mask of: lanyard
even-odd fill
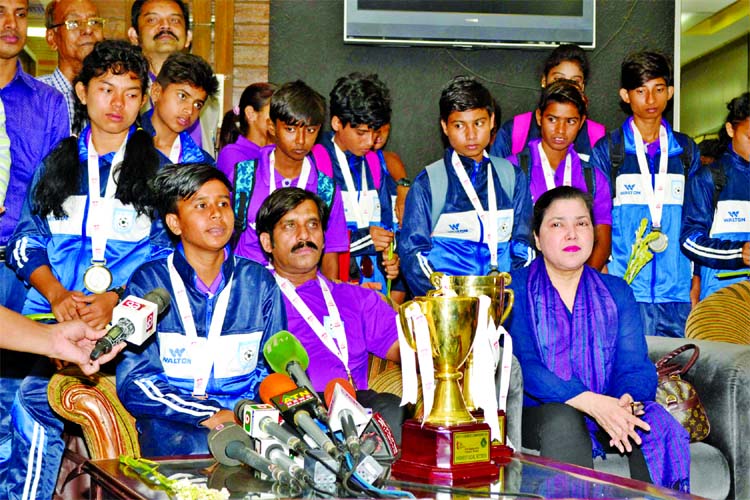
[[[198,337],[193,315],[184,282],[173,264],[174,253],[168,257],[168,268],[175,301],[186,335],[190,341],[190,353],[192,362],[196,365],[194,380],[193,397],[205,397],[208,383],[215,359],[221,354],[217,340],[220,336],[227,310],[233,280],[232,276],[219,295],[206,339],[202,339]]]
[[[180,136],[181,135],[177,134],[170,151],[169,158],[171,163],[176,164],[180,162],[182,149]]]
[[[484,210],[476,192],[455,150],[451,157],[452,166],[465,192],[482,223],[484,230],[484,237],[489,249],[490,255],[490,264],[491,270],[496,270],[498,265],[498,251],[497,247],[498,243],[497,222],[497,203],[492,173],[493,167],[491,161],[487,161],[487,191],[489,210],[489,214]]]
[[[294,286],[289,280],[278,275],[273,274],[282,292],[307,324],[315,333],[321,341],[343,364],[350,382],[354,383],[349,367],[349,361],[348,342],[340,315],[331,293],[324,279],[319,275],[318,280],[327,309],[330,328],[325,328],[296,291]]]
[[[89,199],[89,217],[91,221],[92,262],[104,262],[107,242],[107,232],[104,225],[111,221],[112,204],[105,202],[114,198],[116,187],[113,173],[117,165],[122,161],[127,140],[125,139],[114,157],[112,161],[106,186],[104,199],[100,195],[101,186],[99,162],[99,156],[94,147],[91,137],[89,135],[87,157],[87,168]]]
[[[296,187],[303,189],[305,189],[308,181],[309,175],[311,171],[310,161],[306,155],[303,161],[302,169],[297,182]],[[275,151],[271,151],[269,158],[269,173],[270,177],[269,186],[269,195],[273,193],[277,189],[275,175]]]
[[[551,167],[550,163],[540,140],[538,144],[538,149],[539,153],[546,186],[548,191],[556,187],[555,178],[555,172]],[[571,173],[572,169],[571,164],[571,155],[569,151],[566,154],[563,178],[563,186],[571,186]]]
[[[371,205],[369,201],[369,193],[366,174],[366,159],[362,158],[361,173],[361,190],[358,192],[355,188],[352,176],[348,162],[344,153],[334,141],[334,148],[336,155],[345,183],[347,190],[346,194],[342,192],[342,196],[347,196],[350,202],[349,205],[354,212],[354,217],[358,228],[364,228],[368,227],[371,219]]]
[[[661,227],[661,221],[666,190],[668,161],[668,139],[665,126],[661,125],[659,130],[660,152],[660,159],[658,172],[653,187],[651,181],[651,175],[648,165],[642,137],[638,129],[633,121],[631,121],[637,158],[640,170],[643,189],[646,197],[651,218],[653,228],[658,229]]]

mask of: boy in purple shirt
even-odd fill
[[[284,297],[289,328],[307,350],[310,361],[307,371],[315,390],[322,393],[329,381],[335,378],[348,379],[355,388],[358,402],[381,413],[392,429],[395,439],[400,443],[401,427],[405,414],[397,396],[368,390],[367,370],[370,354],[396,362],[400,361],[397,327],[397,313],[373,290],[347,283],[335,283],[322,276],[317,269],[325,242],[324,234],[327,221],[327,211],[324,203],[317,195],[298,188],[291,187],[277,190],[265,200],[258,214],[256,227],[263,250],[273,264],[275,277]]]
[[[261,148],[258,159],[240,162],[228,174],[235,187],[235,213],[241,226],[236,227],[240,237],[234,250],[237,254],[266,265],[268,262],[259,244],[255,226],[256,216],[264,200],[278,188],[295,186],[317,194],[324,200],[330,213],[328,228],[326,232],[326,245],[321,264],[321,272],[332,280],[338,277],[338,253],[349,251],[349,242],[341,194],[332,180],[317,169],[312,156],[308,154],[314,144],[325,117],[325,99],[301,80],[282,85],[271,98],[270,119],[269,128],[277,140],[276,144]]]

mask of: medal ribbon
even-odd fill
[[[497,203],[492,173],[493,168],[491,161],[487,162],[487,191],[488,195],[489,214],[483,208],[476,192],[459,158],[457,153],[453,151],[451,158],[452,165],[464,191],[469,199],[483,226],[484,230],[484,237],[490,253],[490,262],[491,268],[497,269],[498,263],[498,251],[497,247],[498,243],[497,220]]]
[[[547,189],[548,191],[557,187],[555,181],[555,170],[553,170],[540,140],[538,144],[538,149]],[[563,176],[563,186],[571,186],[571,174],[572,170],[571,163],[571,156],[569,151],[566,155]]]
[[[330,332],[322,324],[295,290],[294,286],[289,280],[274,273],[274,277],[282,292],[307,324],[315,333],[321,341],[343,364],[350,382],[354,383],[349,367],[349,359],[348,342],[338,308],[324,279],[318,274],[318,280],[327,309],[330,325]]]
[[[366,173],[366,159],[362,158],[361,173],[361,190],[358,192],[355,187],[353,179],[345,153],[334,143],[334,147],[337,159],[340,166],[347,190],[347,192],[342,192],[342,196],[348,197],[350,203],[348,204],[354,212],[354,216],[357,227],[361,229],[368,227],[371,219],[371,204],[369,201],[369,191]]]
[[[220,336],[226,314],[233,281],[231,276],[223,290],[219,293],[206,340],[198,337],[193,315],[184,282],[173,264],[174,253],[168,257],[168,268],[175,301],[186,335],[190,340],[190,347],[191,359],[195,366],[194,386],[192,395],[196,397],[205,397],[208,383],[215,360],[221,354],[217,340]]]
[[[302,169],[296,185],[297,188],[305,189],[311,170],[311,166],[310,161],[307,156],[303,160]],[[269,186],[269,196],[277,189],[275,175],[275,151],[271,151],[269,158],[269,173],[270,177]]]
[[[113,174],[116,166],[123,161],[125,147],[127,143],[127,137],[123,142],[114,157],[112,161],[106,186],[104,199],[100,194],[101,187],[100,180],[99,156],[95,149],[89,132],[87,151],[87,169],[89,200],[89,207],[88,216],[91,221],[92,262],[104,264],[108,230],[104,225],[111,222],[113,208],[112,203],[116,190],[115,178]]]
[[[663,207],[666,192],[668,161],[668,138],[666,129],[662,124],[659,130],[660,152],[660,158],[658,171],[653,187],[651,181],[651,174],[649,169],[642,137],[633,120],[631,122],[631,127],[633,131],[636,154],[640,170],[643,190],[646,197],[651,218],[652,228],[656,230],[660,230]]]

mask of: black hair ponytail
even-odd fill
[[[149,185],[150,180],[154,177],[159,169],[159,154],[154,146],[152,136],[143,129],[139,128],[129,137],[121,165],[113,166],[117,187],[115,196],[124,204],[132,204],[139,214],[153,215],[153,208],[154,201]]]
[[[42,217],[46,217],[52,214],[56,218],[62,218],[68,215],[63,208],[64,201],[70,196],[79,192],[83,178],[78,155],[77,138],[72,136],[59,142],[55,148],[44,158],[42,167],[44,170],[33,192],[34,212]]]

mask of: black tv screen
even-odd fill
[[[452,46],[473,47],[511,46],[542,47],[564,43],[574,43],[586,48],[593,48],[595,44],[595,0],[344,0],[344,41],[349,43]]]

